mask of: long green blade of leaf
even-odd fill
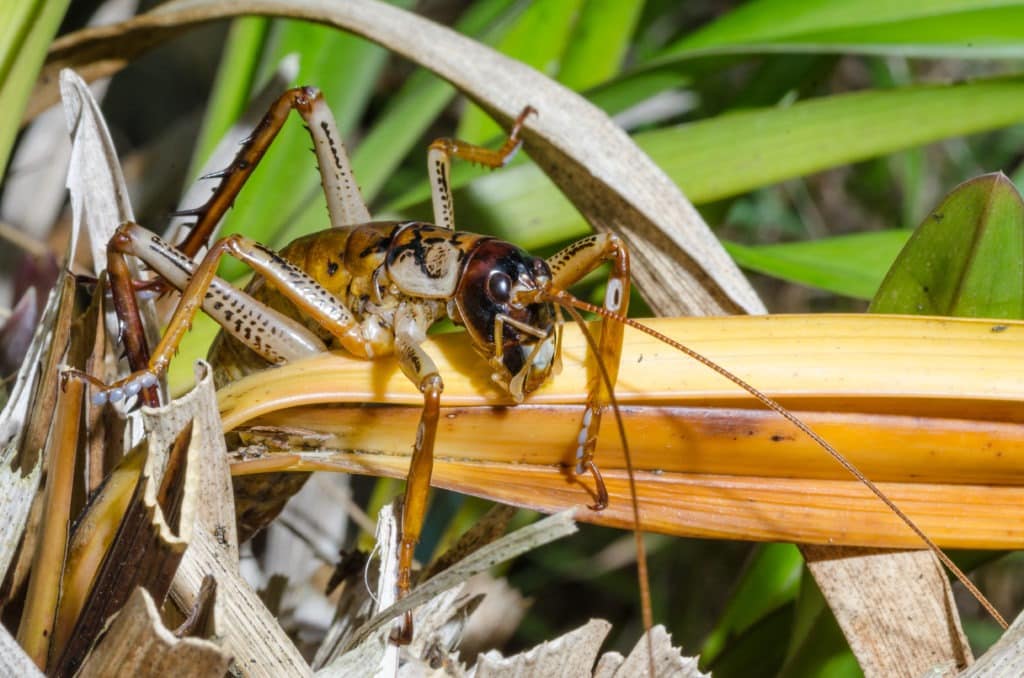
[[[354,173],[358,180],[364,198],[369,204],[373,201],[392,173],[412,149],[417,141],[456,94],[453,87],[424,70],[417,70],[391,99],[373,127],[351,155]],[[497,30],[494,25],[509,8],[514,0],[485,0],[472,6],[456,25],[456,29],[465,34],[476,37],[488,36]],[[318,202],[310,200],[296,218],[279,236],[282,241],[288,241],[310,232],[319,223],[322,228],[322,209]]]
[[[558,81],[574,90],[579,91],[598,85],[618,73],[630,43],[633,32],[644,6],[643,1],[625,2],[618,0],[588,0],[582,8],[571,39],[566,48],[558,75]]]
[[[0,119],[6,122],[0,126],[0,179],[2,179],[13,143],[18,131],[18,125],[47,52],[47,48],[58,28],[68,6],[68,0],[28,0],[6,4],[9,11],[0,23]]]
[[[910,236],[910,232],[902,230],[884,231],[849,235],[812,241],[756,246],[746,246],[730,242],[722,243],[741,267],[790,281],[852,297],[867,300],[873,296],[897,255]]]
[[[199,138],[194,149],[190,176],[194,177],[222,137],[244,110],[251,94],[255,79],[255,73],[270,23],[268,19],[261,17],[243,17],[233,21],[219,68]]]
[[[741,6],[703,29],[682,38],[665,49],[654,61],[659,63],[714,53],[769,50],[851,51],[940,57],[983,58],[1023,54],[1024,47],[1019,38],[1019,27],[1024,19],[1024,4],[1017,0],[922,0],[911,3],[895,3],[882,0],[762,0]]]
[[[299,58],[299,74],[294,84],[314,84],[321,89],[343,135],[351,130],[367,104],[387,55],[385,50],[355,36],[339,32],[328,27],[297,21],[279,21],[274,24],[261,57],[263,62],[254,80],[259,81],[287,55],[296,53]],[[296,120],[287,123],[245,188],[234,209],[226,216],[222,233],[245,232],[247,236],[280,247],[284,228],[302,228],[294,222],[295,215],[311,201],[317,206],[307,211],[314,223],[308,230],[319,230],[327,225],[325,200],[320,190],[316,164],[308,150],[310,146],[308,134]],[[225,261],[224,275],[232,279],[247,271],[243,265]]]

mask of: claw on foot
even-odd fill
[[[67,376],[75,376],[96,385],[99,389],[91,395],[91,403],[95,406],[100,407],[108,403],[116,404],[124,400],[135,396],[145,388],[156,386],[159,380],[155,373],[148,371],[135,373],[124,380],[109,386],[99,383],[95,379],[77,371]]]
[[[412,611],[407,611],[404,616],[401,626],[393,629],[389,641],[396,645],[409,645],[413,637],[413,628]]]
[[[585,470],[589,471],[595,482],[596,502],[587,508],[596,511],[601,511],[607,508],[609,501],[609,495],[600,471],[596,465],[592,460],[587,460],[582,465]]]

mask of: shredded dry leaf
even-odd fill
[[[105,631],[104,635],[77,675],[86,678],[118,675],[144,677],[157,677],[171,675],[185,675],[197,678],[218,678],[224,675],[230,665],[230,656],[224,653],[216,643],[194,638],[177,638],[164,626],[155,604],[145,589],[139,588],[133,594]]]
[[[197,367],[197,387],[159,411],[147,410],[146,415],[154,432],[152,440],[178,435],[174,428],[189,420],[194,421],[193,441],[199,446],[197,463],[190,465],[189,473],[197,474],[199,485],[192,538],[173,583],[171,593],[179,608],[186,610],[192,608],[207,573],[216,578],[217,592],[214,608],[214,634],[223,641],[224,651],[232,655],[236,666],[242,667],[247,675],[264,676],[308,675],[309,667],[274,618],[238,572],[238,552],[232,491],[220,423],[215,407],[215,396],[209,367],[203,363]]]

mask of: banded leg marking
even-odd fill
[[[530,114],[536,114],[536,110],[527,105],[516,119],[508,137],[499,149],[490,149],[450,138],[441,138],[432,142],[428,150],[428,170],[432,191],[432,200],[435,225],[454,231],[454,210],[450,182],[450,158],[455,157],[493,169],[501,167],[511,161],[522,144],[519,134],[526,119]]]
[[[370,215],[357,185],[333,115],[317,88],[305,86],[288,90],[276,100],[250,136],[243,143],[236,157],[228,167],[207,177],[222,179],[208,201],[200,207],[180,213],[198,216],[196,224],[177,249],[192,259],[209,240],[216,226],[227,211],[281,129],[291,109],[295,109],[304,120],[314,144],[331,223],[333,227],[369,222]]]

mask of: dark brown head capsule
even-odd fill
[[[449,313],[455,322],[465,325],[478,352],[487,359],[495,371],[494,378],[506,388],[517,401],[540,386],[551,373],[557,347],[555,312],[551,303],[537,302],[538,293],[550,283],[551,274],[546,262],[508,243],[494,239],[485,239],[476,244],[466,258],[453,302],[457,313]]]

